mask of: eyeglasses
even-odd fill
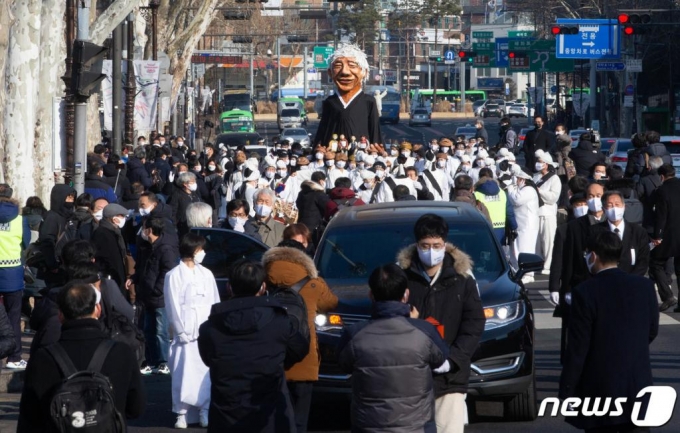
[[[420,250],[424,251],[428,251],[432,249],[436,250],[440,250],[444,248],[445,244],[441,243],[427,244],[418,243],[417,245]]]

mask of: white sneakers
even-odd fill
[[[185,417],[186,416],[182,414],[177,416],[177,419],[174,427],[177,429],[187,429],[187,423]]]
[[[27,365],[27,361],[26,361],[22,359],[22,360],[15,362],[7,362],[5,368],[10,369],[21,370],[26,369]]]

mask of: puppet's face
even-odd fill
[[[354,57],[340,57],[331,64],[332,77],[340,94],[345,94],[353,90],[361,87],[362,80],[365,76],[365,72]]]

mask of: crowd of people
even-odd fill
[[[475,137],[444,137],[425,143],[372,144],[365,136],[304,148],[298,143],[278,140],[263,156],[247,148],[208,144],[200,151],[186,148],[183,137],[145,136],[116,156],[107,145],[97,145],[89,156],[84,194],[65,184],[53,187],[48,211],[37,196],[29,198],[21,210],[9,185],[0,185],[0,247],[4,253],[0,270],[4,308],[0,309],[0,356],[7,356],[7,368],[28,369],[21,407],[19,431],[42,431],[48,418],[40,416],[50,390],[62,377],[49,349],[59,343],[78,369],[85,369],[103,339],[115,334],[118,342],[101,368],[116,390],[116,410],[131,419],[144,411],[145,397],[141,375],[172,374],[172,406],[178,429],[197,422],[213,431],[306,431],[313,383],[318,379],[319,361],[314,323],[315,314],[336,309],[338,300],[317,272],[311,257],[328,222],[345,207],[408,200],[466,202],[485,216],[515,269],[521,252],[539,254],[544,260],[543,274],[549,275],[550,297],[562,322],[562,361],[571,360],[569,331],[574,312],[572,290],[589,279],[595,262],[591,239],[603,232],[615,233],[622,244],[617,264],[622,272],[652,279],[662,300],[661,312],[678,304],[671,288],[673,268],[680,277],[680,243],[674,221],[680,188],[670,158],[657,133],[636,134],[626,168],[605,162],[591,133],[582,134],[575,148],[563,124],[549,132],[539,115],[521,145],[509,119],[502,118],[498,144],[491,145],[482,121]],[[470,359],[485,325],[478,291],[465,254],[448,244],[446,223],[431,215],[415,224],[416,244],[399,254],[396,265],[385,265],[374,272],[369,281],[377,318],[390,318],[347,330],[340,352],[340,364],[354,375],[353,423],[369,430],[391,425],[390,414],[412,411],[411,398],[420,402],[407,422],[430,431],[462,431]],[[249,236],[269,247],[261,263],[240,261],[229,270],[228,300],[222,299],[212,272],[201,264],[207,253],[207,240],[190,229],[216,226]],[[365,326],[388,335],[426,329],[411,340],[424,369],[404,383],[390,379],[398,370],[385,375],[360,373],[386,367],[380,355],[367,362],[361,351],[389,354],[396,346],[388,336],[377,341],[359,331]],[[30,317],[30,327],[35,331],[29,364],[21,358],[21,322],[24,263],[35,269],[46,286]],[[293,289],[304,301],[310,333],[298,330],[272,293]],[[393,402],[385,413],[376,413],[369,403],[373,392],[406,392],[404,387],[425,392]],[[418,305],[450,331],[440,336],[424,322],[392,319],[420,315],[403,304]],[[469,303],[458,316],[445,308],[452,293]],[[439,285],[456,287],[454,291],[434,291],[442,299],[423,301],[428,288]],[[239,395],[252,395],[251,404],[235,399]],[[522,278],[524,285],[535,281],[531,273]],[[524,152],[525,165],[517,164],[518,153]]]

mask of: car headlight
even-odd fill
[[[314,321],[316,326],[316,330],[319,331],[342,330],[343,326],[343,322],[341,316],[337,314],[317,314]]]
[[[486,319],[485,328],[486,330],[500,327],[521,319],[524,317],[524,303],[521,301],[516,301],[510,303],[487,307],[484,308],[484,314]]]

